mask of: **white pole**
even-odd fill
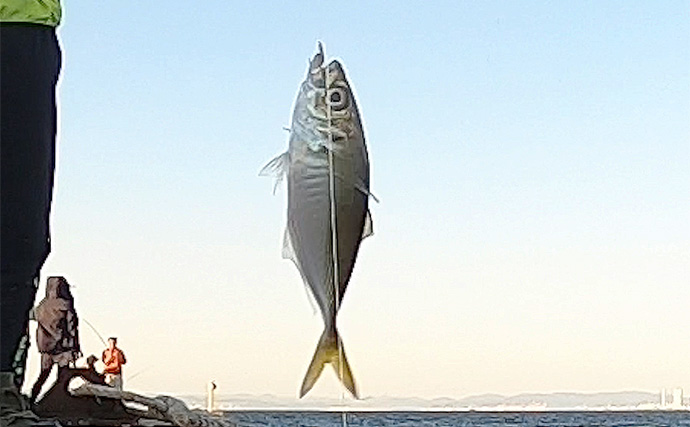
[[[216,385],[214,381],[210,381],[207,385],[207,411],[212,414],[215,409],[215,393]]]

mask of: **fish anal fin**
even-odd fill
[[[296,263],[297,263],[296,256],[292,242],[290,237],[289,230],[286,228],[284,232],[282,251],[281,256],[285,259],[289,259]]]
[[[282,258],[291,260],[295,265],[299,272],[302,279],[307,297],[312,310],[312,313],[315,314],[317,308],[315,299],[309,288],[308,282],[296,255],[290,234],[288,228],[286,227],[284,234],[282,250]]]

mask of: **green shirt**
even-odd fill
[[[61,9],[60,0],[0,0],[0,22],[15,22],[41,24],[55,27],[60,23],[61,15]]]

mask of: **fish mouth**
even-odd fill
[[[322,88],[326,86],[330,87],[335,81],[344,80],[345,76],[344,70],[339,61],[334,59],[326,66],[324,65],[325,57],[322,41],[317,42],[317,52],[310,61],[309,74],[310,80],[314,86]]]
[[[310,62],[310,69],[311,73],[317,73],[321,71],[325,56],[323,50],[323,45],[320,40],[317,45],[318,52],[313,57]]]

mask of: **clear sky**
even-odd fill
[[[272,195],[272,181],[257,176],[264,163],[286,149],[292,105],[318,40],[324,41],[327,57],[341,57],[357,95],[370,154],[372,190],[382,202],[372,205],[375,235],[363,243],[339,318],[339,327],[362,396],[458,397],[482,393],[642,390],[690,386],[690,2],[494,2],[236,2],[209,0],[194,6],[188,1],[67,1],[59,33],[64,54],[60,91],[59,152],[52,219],[53,251],[44,267],[40,297],[48,275],[64,275],[73,284],[78,313],[104,336],[117,335],[126,354],[125,388],[146,392],[203,393],[207,380],[216,379],[222,392],[296,396],[323,326],[293,265],[279,256],[286,213],[286,188]],[[312,391],[314,396],[338,396],[341,390],[330,368]],[[81,331],[84,354],[100,353],[104,346],[84,322]],[[39,357],[32,352],[29,384],[35,379]]]

